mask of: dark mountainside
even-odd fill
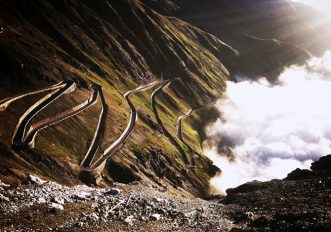
[[[136,231],[328,231],[331,218],[330,205],[322,203],[330,201],[330,171],[317,171],[319,165],[313,165],[312,170],[296,170],[285,179],[261,183],[254,182],[228,191],[228,195],[219,203],[211,199],[208,180],[221,171],[202,153],[201,144],[205,138],[204,127],[218,117],[216,110],[210,108],[195,113],[183,125],[184,138],[188,146],[176,137],[177,118],[193,109],[211,104],[224,93],[226,80],[235,79],[236,75],[256,78],[262,75],[273,83],[284,67],[293,64],[302,64],[312,55],[321,55],[328,47],[326,42],[331,40],[331,21],[321,21],[311,15],[322,14],[310,8],[284,0],[256,0],[253,5],[250,0],[207,0],[202,2],[195,0],[95,0],[44,0],[8,1],[0,0],[0,27],[5,28],[0,33],[0,101],[5,98],[53,86],[62,81],[75,81],[77,88],[64,94],[40,111],[28,124],[31,125],[71,109],[93,97],[96,84],[102,89],[108,108],[100,144],[97,148],[96,160],[125,130],[130,117],[130,108],[123,94],[140,86],[154,81],[174,79],[157,94],[157,110],[163,126],[154,117],[151,96],[158,86],[130,97],[138,112],[138,120],[124,146],[107,161],[99,179],[88,181],[89,186],[97,182],[100,188],[88,188],[80,179],[80,165],[89,148],[101,116],[102,101],[99,95],[97,102],[78,114],[42,130],[36,135],[34,147],[21,146],[11,147],[12,137],[21,116],[34,104],[48,93],[40,93],[19,99],[0,111],[0,199],[2,220],[0,230],[9,231],[24,229],[28,231],[46,231],[52,229],[58,231],[126,231],[130,229]],[[202,156],[196,160],[196,168],[186,172],[192,149]],[[164,127],[173,138],[164,135]],[[45,183],[34,175],[50,182]],[[323,165],[321,170],[329,169]],[[64,187],[78,185],[72,188]]]
[[[269,81],[275,81],[285,66],[293,64],[302,64],[310,55],[319,56],[324,53],[326,49],[330,48],[331,33],[329,29],[331,17],[304,5],[291,3],[287,0],[255,0],[253,4],[251,0],[235,0],[231,1],[223,0],[206,0],[203,4],[197,0],[174,0],[181,7],[174,13],[179,17],[208,32],[216,36],[223,41],[235,48],[241,54],[238,58],[234,59],[228,56],[223,62],[230,71],[232,75],[240,75],[252,78],[263,76],[267,77]]]
[[[117,138],[126,125],[129,115],[129,107],[121,95],[127,91],[152,80],[179,77],[160,97],[160,112],[165,126],[174,134],[178,116],[187,112],[190,108],[208,104],[222,94],[229,73],[217,57],[221,57],[223,52],[234,53],[235,51],[215,37],[192,26],[178,19],[164,17],[138,1],[72,1],[18,1],[2,2],[0,23],[6,30],[0,40],[1,64],[1,99],[50,85],[62,80],[77,80],[79,89],[44,109],[35,119],[44,118],[80,103],[88,97],[89,83],[96,83],[102,86],[109,109],[109,115],[106,120],[105,135],[99,153]],[[77,183],[77,166],[82,160],[95,129],[100,106],[96,105],[76,116],[42,131],[36,139],[36,145],[32,154],[17,155],[10,151],[8,146],[18,118],[36,98],[30,97],[16,102],[7,110],[1,113],[1,154],[2,177],[10,181],[12,177],[21,179],[25,172],[34,172],[66,184]],[[207,158],[203,157],[198,161],[198,169],[187,174],[183,172],[184,168],[183,159],[174,146],[162,135],[151,111],[150,93],[135,96],[135,103],[139,111],[141,119],[123,150],[108,163],[104,174],[114,180],[127,183],[136,180],[148,180],[157,184],[181,189],[197,195],[208,195],[208,179],[218,171]],[[187,128],[185,132],[193,147],[201,151],[200,138],[193,126]],[[203,125],[202,117],[195,117],[191,125]]]

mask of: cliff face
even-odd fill
[[[320,41],[329,35],[321,33],[323,25],[315,28],[307,27],[305,18],[294,10],[287,1],[258,1],[252,6],[248,0],[224,1],[205,1],[202,7],[200,1],[109,0],[105,1],[69,0],[47,1],[37,0],[17,1],[0,1],[0,26],[6,29],[0,33],[0,99],[52,85],[63,80],[75,80],[79,87],[75,92],[67,94],[42,110],[32,123],[73,107],[88,99],[91,91],[90,84],[95,83],[102,87],[109,110],[106,120],[104,138],[98,152],[97,157],[122,133],[129,119],[129,108],[123,96],[125,92],[147,82],[178,77],[158,98],[160,115],[164,125],[172,135],[176,135],[176,124],[178,117],[193,108],[211,103],[223,93],[225,82],[230,77],[230,73],[250,76],[265,75],[272,81],[285,65],[302,62],[309,57],[309,53],[318,54],[326,47]],[[19,118],[31,105],[44,95],[39,94],[15,102],[6,111],[0,112],[0,174],[2,179],[12,182],[24,179],[28,171],[67,184],[77,183],[78,168],[86,152],[94,134],[101,108],[100,102],[78,115],[44,130],[37,136],[34,150],[14,151],[10,149],[10,141]],[[174,191],[205,196],[208,192],[208,181],[218,170],[205,156],[197,161],[197,169],[188,173],[184,172],[183,157],[176,148],[162,133],[154,118],[150,104],[150,91],[133,97],[134,103],[139,112],[140,119],[123,149],[115,154],[107,164],[103,175],[125,183],[137,180],[141,180],[167,186]],[[185,138],[189,145],[201,153],[200,143],[203,138],[202,127],[215,117],[215,113],[210,110],[196,115],[184,127]],[[183,150],[188,158],[188,148],[178,140]],[[318,42],[322,46],[313,49]],[[305,28],[305,30],[293,30],[297,28]]]

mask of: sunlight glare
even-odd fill
[[[321,11],[322,11],[326,12],[331,13],[331,1],[329,0],[291,0],[294,2],[300,2],[313,7]]]

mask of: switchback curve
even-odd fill
[[[89,107],[95,104],[97,99],[98,90],[94,87],[91,95],[89,99],[78,105],[74,107],[63,112],[57,114],[45,119],[38,122],[37,122],[31,126],[30,127],[24,140],[24,142],[26,145],[27,143],[30,148],[33,148],[35,139],[36,136],[39,131],[55,124],[70,118],[74,116],[83,111]]]
[[[76,85],[75,82],[71,81],[66,81],[65,83],[58,86],[57,85],[58,90],[55,90],[45,96],[39,100],[34,104],[22,115],[17,124],[15,130],[12,140],[12,145],[17,145],[23,143],[23,142],[25,135],[27,125],[35,115],[41,111],[44,108],[60,97],[64,94],[75,90]]]
[[[131,90],[127,92],[123,95],[127,102],[131,110],[131,113],[130,118],[128,124],[126,128],[117,140],[114,142],[107,148],[99,159],[91,165],[91,167],[84,170],[92,171],[96,170],[99,167],[115,152],[119,150],[123,147],[125,142],[131,133],[135,125],[136,120],[138,119],[138,115],[136,110],[133,104],[130,99],[130,96],[136,93],[148,90],[152,88],[156,85],[164,82],[160,81],[155,81],[153,82],[139,86],[135,89]]]
[[[107,114],[108,114],[108,108],[106,103],[105,100],[102,89],[100,86],[96,86],[98,93],[99,98],[101,102],[101,111],[99,115],[99,119],[98,121],[97,128],[95,131],[94,136],[88,150],[81,163],[81,167],[86,168],[90,167],[93,160],[100,145],[104,135],[105,122]]]
[[[196,164],[195,159],[200,157],[199,153],[194,150],[184,139],[183,136],[183,132],[182,125],[184,120],[189,117],[194,113],[201,110],[214,106],[217,103],[215,102],[214,102],[210,104],[209,105],[198,108],[192,109],[189,110],[186,114],[182,115],[178,118],[177,125],[177,136],[183,143],[188,149],[190,153],[191,163],[191,167],[189,168],[195,168],[196,166]]]
[[[176,140],[164,126],[161,119],[160,118],[157,109],[157,99],[156,101],[157,96],[160,92],[164,90],[164,88],[171,84],[173,80],[168,80],[166,81],[152,93],[151,98],[152,109],[156,120],[158,124],[159,124],[161,128],[163,133],[176,148],[182,157],[183,160],[186,166],[190,165],[189,164],[189,160],[188,160],[186,155],[185,152],[180,145]]]
[[[62,81],[50,87],[45,88],[38,90],[32,91],[22,94],[0,100],[0,112],[3,111],[5,111],[8,106],[13,102],[22,98],[33,95],[40,93],[57,89],[64,85],[64,82]]]

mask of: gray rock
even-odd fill
[[[134,181],[129,184],[131,185],[137,185],[142,184],[138,181]]]
[[[133,215],[129,215],[131,216],[126,217],[124,221],[126,222],[124,223],[127,223],[129,225],[133,225],[134,216]]]
[[[78,223],[77,221],[74,225],[78,228],[80,228],[84,226],[84,223],[80,221]]]
[[[1,194],[0,195],[0,200],[3,201],[8,202],[11,200],[9,198]]]
[[[3,183],[0,179],[0,187],[6,187],[4,188],[10,187],[10,185]]]
[[[29,174],[27,179],[33,184],[41,185],[45,183],[47,182],[38,177],[33,175]]]
[[[65,210],[64,209],[63,205],[62,205],[55,203],[51,203],[50,207],[49,207],[52,212],[59,211]]]
[[[100,218],[99,217],[96,213],[93,213],[89,215],[89,219],[93,221],[99,221]]]
[[[120,189],[116,188],[112,188],[110,189],[103,194],[108,195],[116,195],[120,193],[122,191]]]
[[[44,197],[40,197],[37,199],[37,203],[42,203],[40,204],[45,203],[46,203],[46,199]]]
[[[63,198],[57,196],[53,198],[53,202],[61,205],[64,205],[65,202]]]
[[[87,192],[83,192],[83,191],[79,193],[78,193],[73,196],[74,199],[81,200],[86,200],[91,198],[91,194]]]
[[[152,214],[150,217],[151,220],[154,221],[159,221],[161,217],[161,215],[159,214]]]
[[[161,198],[155,197],[151,199],[155,202],[163,202],[166,200]]]

